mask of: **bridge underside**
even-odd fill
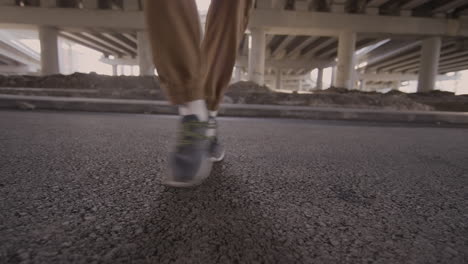
[[[401,1],[373,0],[257,0],[247,33],[242,41],[234,75],[234,79],[247,79],[262,84],[267,83],[278,88],[287,83],[295,82],[298,86],[322,89],[323,68],[333,67],[332,85],[351,89],[377,83],[388,83],[397,87],[401,81],[419,80],[419,91],[433,90],[437,75],[468,69],[468,0],[407,0]],[[5,0],[0,2],[0,27],[5,28],[38,28],[40,41],[44,47],[41,53],[40,64],[43,74],[56,73],[60,71],[57,60],[56,39],[61,37],[103,53],[102,61],[114,65],[139,65],[141,74],[150,76],[154,72],[146,36],[141,0],[92,0],[30,1]],[[0,67],[21,67],[32,65],[17,60],[12,56],[2,52]],[[317,79],[311,80],[309,73],[316,68],[318,73]],[[251,50],[261,50],[253,54]],[[253,72],[263,72],[254,76]]]

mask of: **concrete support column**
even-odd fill
[[[147,34],[147,32],[143,31],[139,31],[138,33],[137,31],[138,49],[138,62],[140,69],[140,76],[153,76],[154,74],[154,66],[152,60],[152,54]]]
[[[336,79],[336,86],[342,88],[352,89],[354,85],[353,86],[354,59],[354,55],[356,43],[356,33],[352,32],[344,31],[346,32],[341,32],[339,37],[338,54],[337,72]]]
[[[336,66],[333,66],[331,70],[331,85],[332,87],[336,87]]]
[[[419,74],[417,91],[420,92],[430,91],[434,90],[435,86],[436,79],[438,72],[439,59],[440,55],[441,45],[441,37],[433,37],[424,40],[422,44],[421,57],[420,70]]]
[[[248,68],[249,76],[249,80],[254,82],[260,85],[264,84],[265,55],[266,40],[266,36],[264,31],[260,29],[253,28],[251,31],[251,48],[249,52],[249,70]]]
[[[281,89],[282,77],[282,73],[280,69],[277,69],[276,73],[275,88],[277,89]]]
[[[113,76],[117,76],[118,74],[117,69],[117,65],[112,65],[112,68]]]
[[[317,76],[316,87],[317,90],[322,90],[323,88],[323,68],[318,68]]]
[[[241,67],[237,67],[237,65],[234,69],[234,82],[240,82],[242,79],[242,69]]]
[[[40,26],[39,29],[39,37],[41,49],[41,59],[42,75],[47,75],[56,74],[60,73],[59,62],[58,39],[58,31],[56,28],[47,26]]]
[[[391,89],[394,90],[399,90],[401,82],[402,81],[397,80],[399,81],[394,81],[393,80]]]

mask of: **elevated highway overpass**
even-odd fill
[[[468,69],[468,0],[257,0],[246,35],[241,45],[234,76],[238,79],[243,78],[262,84],[266,82],[277,89],[287,82],[296,82],[299,86],[306,85],[323,88],[323,69],[333,67],[333,85],[350,89],[387,82],[396,88],[404,80],[419,80],[418,91],[431,91],[439,75]],[[145,30],[142,0],[0,0],[0,28],[38,28],[42,49],[40,61],[43,74],[59,73],[57,38],[62,37],[103,53],[103,61],[110,64],[139,64],[141,74],[150,75],[154,73]],[[4,66],[14,64],[19,67],[25,63],[1,54],[0,64]],[[314,68],[319,73],[313,83],[307,77]]]

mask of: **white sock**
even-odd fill
[[[189,115],[187,107],[183,106],[185,105],[180,105],[178,108],[179,115],[184,116]]]
[[[209,111],[209,116],[212,117],[217,117],[218,113],[218,111]]]
[[[182,115],[196,115],[200,121],[207,121],[208,119],[208,113],[205,101],[203,100],[193,100],[195,101],[188,102],[183,105],[179,106],[179,114]]]

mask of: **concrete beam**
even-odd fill
[[[402,8],[400,9],[406,10],[410,10],[422,5],[430,1],[431,0],[411,0],[400,7]]]
[[[396,42],[398,43],[393,42],[389,43],[374,51],[367,55],[368,59],[359,62],[365,62],[366,60],[367,64],[363,67],[371,68],[375,68],[375,64],[379,62],[388,58],[392,57],[409,50],[420,46],[420,41],[405,41],[401,42]]]
[[[114,51],[114,53],[119,55],[120,56],[127,55],[127,54],[131,55],[125,50],[118,46],[115,46],[104,39],[99,35],[95,33],[83,32],[79,34],[78,34],[81,38],[85,38],[88,39],[93,42],[97,43],[101,46],[103,46],[110,50]]]
[[[434,18],[408,17],[378,16],[356,14],[347,14],[316,12],[303,12],[271,10],[255,10],[250,21],[250,27],[262,28],[269,34],[298,35],[308,35],[337,36],[345,28],[349,31],[360,33],[406,34],[413,35],[468,36],[468,24],[461,20]]]
[[[468,24],[462,20],[433,18],[409,17],[377,16],[358,14],[348,14],[317,12],[304,12],[270,9],[255,9],[253,13],[248,27],[263,29],[268,34],[337,36],[343,28],[360,33],[426,35],[457,36],[468,36]],[[63,8],[47,8],[3,6],[0,10],[0,24],[10,24],[55,26],[63,29],[84,28],[90,28],[97,30],[117,29],[125,31],[145,30],[143,11],[89,10],[85,9]]]
[[[463,53],[458,53],[457,56],[451,56],[451,58],[445,58],[443,55],[439,61],[439,66],[442,67],[446,65],[449,65],[460,62],[467,62],[468,60],[468,51]],[[402,71],[413,72],[417,72],[419,69],[419,60],[415,62],[412,65],[401,69]]]
[[[308,58],[295,59],[289,58],[278,60],[270,58],[265,60],[265,69],[273,68],[290,69],[297,70],[302,69],[325,68],[335,65],[335,61],[333,60],[310,59]],[[239,56],[236,61],[236,66],[241,67],[248,67],[248,56]]]
[[[138,60],[135,58],[128,57],[114,58],[105,57],[101,57],[99,60],[104,63],[111,65],[125,65],[134,66],[138,65]]]
[[[54,26],[63,29],[89,28],[95,30],[119,29],[121,31],[127,31],[142,30],[146,27],[142,11],[120,11],[95,9],[97,10],[69,8],[48,8],[26,7],[17,7],[3,6],[0,9],[0,24],[15,24],[28,25],[32,27],[39,26]]]
[[[286,38],[280,43],[276,49],[272,51],[271,56],[277,59],[282,59],[286,54],[287,53],[285,49],[286,47],[296,36],[286,36]]]
[[[125,52],[124,54],[127,54],[132,56],[136,56],[137,52],[135,48],[129,45],[115,36],[111,34],[103,32],[104,33],[98,33],[92,34],[95,36],[100,38],[113,47],[115,47]]]
[[[0,31],[0,54],[23,64],[39,67],[40,63],[40,54],[21,43],[13,40],[17,37],[9,32],[5,31]]]
[[[453,0],[448,2],[432,10],[432,13],[436,13],[445,12],[456,9],[457,8],[463,5],[466,5],[468,1],[464,0]]]
[[[389,0],[370,0],[369,2],[368,0],[367,7],[379,7],[387,2],[391,1]]]
[[[22,65],[16,66],[18,65],[13,66],[9,65],[0,65],[0,73],[7,73],[24,74],[29,73],[37,71],[37,68],[31,67],[26,65]]]
[[[115,34],[110,33],[106,32],[103,32],[102,35],[106,38],[110,40],[124,48],[129,52],[133,54],[136,54],[135,46],[133,46],[120,38]],[[124,36],[121,37],[125,38]]]
[[[378,74],[372,73],[358,73],[357,77],[359,80],[372,81],[393,81],[397,80],[402,81],[413,81],[418,80],[418,74],[414,73],[376,73]],[[449,76],[443,75],[439,75],[436,77],[438,81],[443,80],[451,80],[454,78]]]
[[[414,53],[403,56],[402,55],[399,59],[398,57],[394,60],[398,59],[398,63],[395,63],[390,65],[386,67],[379,68],[379,71],[405,71],[411,69],[412,67],[417,68],[419,68],[420,58],[421,60],[420,51]],[[457,50],[457,48],[455,47],[451,47],[445,46],[440,53],[441,58],[446,54]]]
[[[60,36],[76,43],[90,48],[98,51],[101,52],[106,55],[114,54],[117,52],[101,45],[100,45],[95,42],[83,37],[82,36],[67,32],[62,32],[58,34],[60,35]]]
[[[468,69],[468,64],[463,64],[465,65],[452,66],[444,68],[440,68],[439,71],[439,73],[441,73],[456,72]]]
[[[306,53],[302,54],[304,57],[313,58],[318,51],[336,42],[336,39],[332,37],[324,41],[315,47],[307,51]]]
[[[310,37],[308,38],[293,49],[287,54],[288,56],[296,59],[297,58],[300,56],[303,49],[310,44],[314,42],[319,38],[317,37]]]

